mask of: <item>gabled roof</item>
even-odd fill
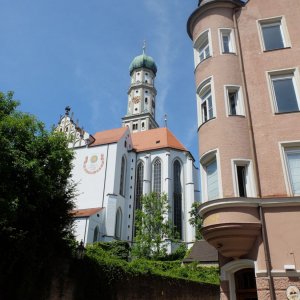
[[[187,151],[185,147],[181,143],[173,134],[168,128],[157,128],[149,130],[134,133],[130,136],[132,137],[133,148],[138,152],[140,152],[164,148],[171,148],[184,151]]]
[[[217,250],[204,240],[198,240],[200,241],[196,241],[191,249],[191,251],[187,257],[182,261],[184,262],[193,262],[195,261],[201,263],[218,263],[218,254]]]
[[[95,139],[95,141],[89,146],[94,146],[108,144],[117,142],[123,137],[125,133],[128,129],[127,127],[121,127],[123,128],[119,128],[108,130],[95,133],[93,136]]]
[[[72,210],[71,215],[75,218],[85,217],[89,217],[99,212],[105,208],[98,207],[96,208],[92,208],[82,209]]]

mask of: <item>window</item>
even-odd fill
[[[181,166],[180,161],[176,160],[173,165],[174,183],[173,190],[174,192],[173,197],[174,195],[173,212],[173,221],[175,229],[178,234],[178,238],[182,240],[182,194],[181,173]]]
[[[226,95],[227,101],[228,115],[244,115],[244,108],[242,99],[242,95],[240,87],[232,86],[226,86]]]
[[[132,129],[134,130],[138,130],[138,124],[136,123],[134,123]]]
[[[285,151],[286,157],[287,165],[289,181],[291,189],[293,196],[299,196],[300,194],[300,148],[291,148]]]
[[[252,166],[251,161],[247,160],[234,160],[233,162],[234,166],[235,180],[234,178],[235,185],[234,189],[235,191],[235,195],[238,197],[255,197],[256,195],[254,185]]]
[[[143,194],[143,184],[144,170],[144,166],[142,162],[139,162],[137,166],[136,175],[136,209],[140,209],[141,207],[140,203],[140,199]]]
[[[153,164],[153,192],[156,192],[157,194],[161,194],[161,161],[158,159],[156,159]]]
[[[215,117],[214,113],[213,104],[211,80],[209,79],[210,80],[206,80],[203,84],[202,83],[198,89],[199,91],[197,98],[198,98],[198,120],[199,126],[202,124]]]
[[[120,185],[119,194],[123,196],[125,195],[125,186],[126,170],[126,159],[124,156],[122,157],[121,166],[120,181]]]
[[[279,17],[280,18],[274,18],[266,20],[263,20],[259,21],[260,25],[263,44],[264,51],[280,49],[287,47],[288,45],[286,36],[287,36],[285,23],[283,18]]]
[[[271,82],[273,100],[275,107],[275,112],[280,113],[299,111],[300,106],[300,102],[297,87],[298,80],[296,80],[296,75],[295,71],[288,71],[288,73],[283,73],[279,74],[277,73],[269,74]]]
[[[120,239],[121,239],[122,223],[122,212],[120,208],[119,207],[116,214],[115,229],[115,238]]]
[[[221,49],[222,53],[235,53],[235,48],[234,33],[232,29],[220,29]]]
[[[210,35],[210,31],[208,30],[204,32],[197,38],[197,39],[194,45],[194,52],[195,66],[196,66],[204,60],[210,57],[211,55]]]
[[[219,187],[218,170],[218,165],[217,160],[216,151],[214,151],[204,156],[200,161],[201,165],[202,181],[203,199],[204,201],[216,199],[220,197]]]
[[[93,243],[98,241],[99,229],[99,228],[97,225],[94,230],[93,239]]]

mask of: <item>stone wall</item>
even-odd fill
[[[95,272],[84,264],[80,267],[70,268],[69,275],[64,274],[60,274],[53,280],[48,299],[46,300],[87,300],[91,299],[112,300],[164,300],[170,299],[175,300],[220,300],[220,290],[218,285],[203,283],[199,283],[183,280],[174,279],[150,275],[134,276],[130,276],[122,274],[117,278],[110,282],[100,274]]]

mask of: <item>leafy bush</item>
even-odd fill
[[[104,270],[107,282],[119,279],[125,276],[154,275],[178,279],[183,279],[198,282],[203,282],[215,284],[219,284],[219,273],[217,267],[200,267],[195,263],[188,264],[183,266],[181,260],[173,261],[159,261],[143,259],[136,259],[131,262],[127,262],[110,253],[110,251],[106,251],[102,248],[103,244],[94,244],[87,247],[87,258],[93,261]]]

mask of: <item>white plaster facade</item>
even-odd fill
[[[146,90],[153,91],[153,98],[147,100],[149,105],[155,100],[156,91],[154,85],[154,79],[155,75],[152,70],[143,67],[132,70],[128,102],[128,109],[126,119],[131,122],[137,120],[140,125],[144,117],[148,118],[144,129],[140,126],[137,134],[131,126],[126,125],[123,117],[123,127],[101,132],[91,135],[83,131],[73,133],[75,137],[81,137],[81,141],[69,145],[74,148],[75,155],[73,165],[72,178],[77,185],[75,221],[75,234],[78,241],[82,240],[85,244],[97,241],[125,240],[129,242],[133,242],[135,208],[137,207],[136,200],[137,181],[136,177],[138,163],[143,162],[142,194],[147,194],[153,191],[153,163],[159,158],[161,167],[160,192],[167,194],[170,208],[169,213],[165,217],[173,221],[176,208],[177,223],[180,215],[181,233],[181,240],[191,247],[195,237],[195,230],[189,223],[190,211],[194,201],[200,201],[200,197],[198,171],[193,164],[194,160],[192,156],[168,129],[164,128],[151,129],[150,122],[157,124],[154,118],[154,111],[140,111],[145,103],[145,97],[140,99],[137,103],[133,104],[132,100],[137,84],[142,97]],[[180,194],[180,204],[174,209],[174,164],[176,160],[180,167],[180,181],[176,176]],[[70,111],[66,109],[66,115],[62,117],[57,129],[66,133],[64,123],[73,124],[72,117],[68,116]],[[135,110],[133,105],[139,105],[139,110]],[[161,140],[156,140],[159,135]],[[72,132],[68,135],[72,137]]]

